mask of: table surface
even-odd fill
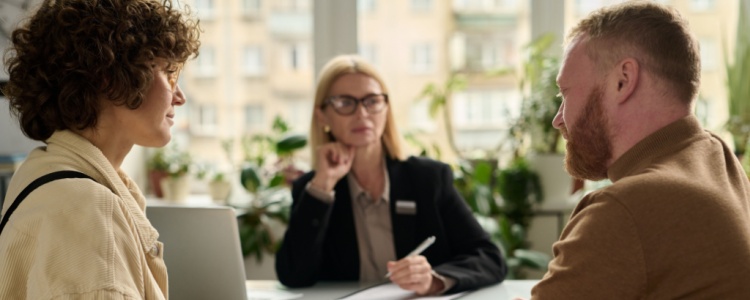
[[[247,280],[247,287],[251,294],[254,291],[264,291],[274,290],[294,294],[303,294],[299,299],[327,300],[340,298],[370,286],[362,285],[357,282],[322,282],[307,288],[296,288],[292,289],[284,287],[276,281],[270,280]],[[505,280],[504,282],[465,294],[459,299],[490,299],[495,300],[514,299],[518,297],[530,299],[531,289],[539,280]]]

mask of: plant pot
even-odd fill
[[[569,201],[573,186],[573,178],[567,172],[564,167],[564,154],[542,154],[534,153],[529,158],[529,162],[531,169],[538,173],[541,183],[544,195],[544,199],[542,203],[542,208],[556,209],[563,208],[570,208],[575,205]]]
[[[222,204],[226,204],[229,196],[231,193],[232,186],[230,182],[226,181],[211,181],[209,184],[209,192],[213,200]]]
[[[190,187],[189,176],[183,176],[173,177],[169,176],[162,179],[161,184],[162,191],[164,192],[164,198],[167,200],[180,203],[185,202],[189,193]]]
[[[153,194],[158,198],[163,198],[164,194],[162,189],[161,184],[162,179],[168,177],[168,173],[164,171],[156,170],[150,170],[148,173],[149,184]]]

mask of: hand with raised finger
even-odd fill
[[[339,142],[332,142],[317,147],[316,152],[316,158],[315,175],[311,182],[314,187],[322,191],[331,192],[336,183],[350,171],[355,154],[354,147],[343,144]]]
[[[387,263],[387,267],[391,275],[389,279],[403,289],[413,291],[419,295],[433,294],[442,290],[442,281],[433,277],[431,265],[424,256],[418,255],[416,256],[409,256],[395,262],[391,261]]]

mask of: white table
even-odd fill
[[[348,295],[361,289],[369,287],[361,285],[357,282],[322,282],[307,288],[286,288],[276,281],[268,280],[248,280],[246,284],[250,292],[278,291],[282,294],[303,294],[299,299],[324,300],[337,299]],[[518,297],[530,299],[531,289],[539,280],[507,280],[502,283],[471,292],[459,299],[478,299],[497,300],[514,299]]]

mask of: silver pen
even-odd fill
[[[410,256],[414,256],[418,255],[434,243],[435,239],[436,239],[435,236],[430,236],[425,240],[416,248],[408,254],[407,253],[407,257]],[[385,278],[387,278],[391,276],[391,272],[388,272],[385,276]]]

